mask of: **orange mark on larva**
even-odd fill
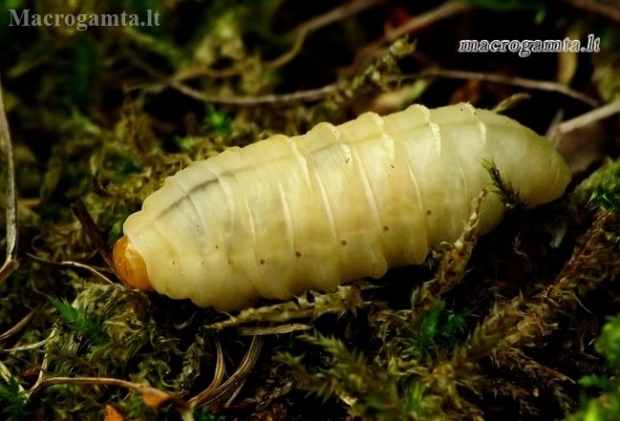
[[[140,254],[134,249],[129,241],[128,237],[124,236],[116,242],[113,251],[113,258],[115,269],[121,281],[126,285],[130,287],[139,289],[143,291],[153,291],[147,272],[146,263]]]

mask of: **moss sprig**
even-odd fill
[[[611,375],[593,374],[582,377],[578,382],[582,387],[589,391],[599,392],[599,396],[588,399],[584,396],[578,411],[567,416],[566,421],[611,421],[620,418],[620,314],[610,318],[603,328],[600,335],[595,344],[596,351],[604,357]]]
[[[524,200],[520,197],[519,192],[514,189],[511,182],[503,177],[499,170],[493,161],[485,160],[481,163],[491,178],[494,189],[494,193],[498,194],[507,210],[523,207],[525,204]]]
[[[6,380],[2,377],[0,377],[0,414],[2,414],[4,419],[8,421],[20,421],[30,419],[31,413],[27,394],[21,387],[18,380],[13,377],[11,377]]]
[[[92,344],[99,344],[107,339],[107,335],[102,326],[103,321],[93,316],[89,313],[83,310],[79,310],[75,308],[65,299],[59,299],[55,297],[49,297],[50,301],[59,312],[63,323],[70,329],[82,335],[85,335]]]
[[[610,210],[616,213],[620,213],[620,168],[617,168],[617,165],[610,165],[609,170],[600,175],[600,180],[593,187],[588,204],[595,209],[599,208],[605,210]]]

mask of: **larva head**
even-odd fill
[[[118,240],[113,249],[113,258],[115,269],[121,280],[124,284],[130,287],[139,289],[143,291],[152,291],[153,289],[149,279],[145,262],[142,256],[133,248],[131,243],[128,237],[124,236]]]

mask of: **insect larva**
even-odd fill
[[[114,248],[114,260],[118,272],[125,283],[141,289],[151,289],[177,299],[188,298],[200,306],[211,306],[223,311],[248,307],[259,298],[286,299],[310,289],[333,291],[341,282],[382,276],[388,268],[423,262],[430,248],[458,238],[471,211],[472,199],[492,183],[483,161],[493,161],[502,175],[531,207],[560,197],[570,180],[569,167],[546,139],[511,119],[464,103],[430,110],[420,104],[384,117],[369,112],[339,126],[321,123],[302,136],[277,135],[243,148],[231,148],[213,158],[197,162],[166,180],[162,188],[145,199],[142,210],[130,216],[124,224],[124,235]],[[500,222],[505,208],[496,194],[484,201],[477,233],[486,233]]]

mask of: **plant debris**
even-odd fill
[[[15,421],[36,419],[131,420],[498,420],[612,420],[620,417],[620,219],[619,107],[620,89],[620,7],[613,1],[482,0],[426,2],[363,0],[330,2],[129,0],[112,2],[19,0],[4,2],[0,11],[0,218],[0,363],[0,418]],[[547,131],[571,164],[575,178],[564,198],[529,211],[492,163],[485,163],[496,184],[479,195],[500,194],[508,209],[507,219],[491,234],[476,239],[477,211],[463,225],[462,238],[431,252],[424,265],[392,270],[383,279],[346,284],[333,292],[313,291],[285,302],[267,302],[231,315],[156,295],[146,295],[121,285],[105,259],[110,247],[122,234],[122,223],[165,178],[196,160],[209,158],[232,146],[244,146],[277,133],[300,134],[323,120],[338,124],[369,110],[392,113],[416,101],[432,108],[466,100],[481,108],[497,108],[541,134]],[[461,40],[586,40],[591,33],[600,40],[600,52],[467,53],[458,51]],[[26,10],[39,15],[135,15],[141,20],[160,12],[160,26],[90,26],[84,31],[64,20],[58,25],[9,25]],[[570,143],[577,133],[588,133],[585,141]],[[71,210],[79,202],[79,220]]]

